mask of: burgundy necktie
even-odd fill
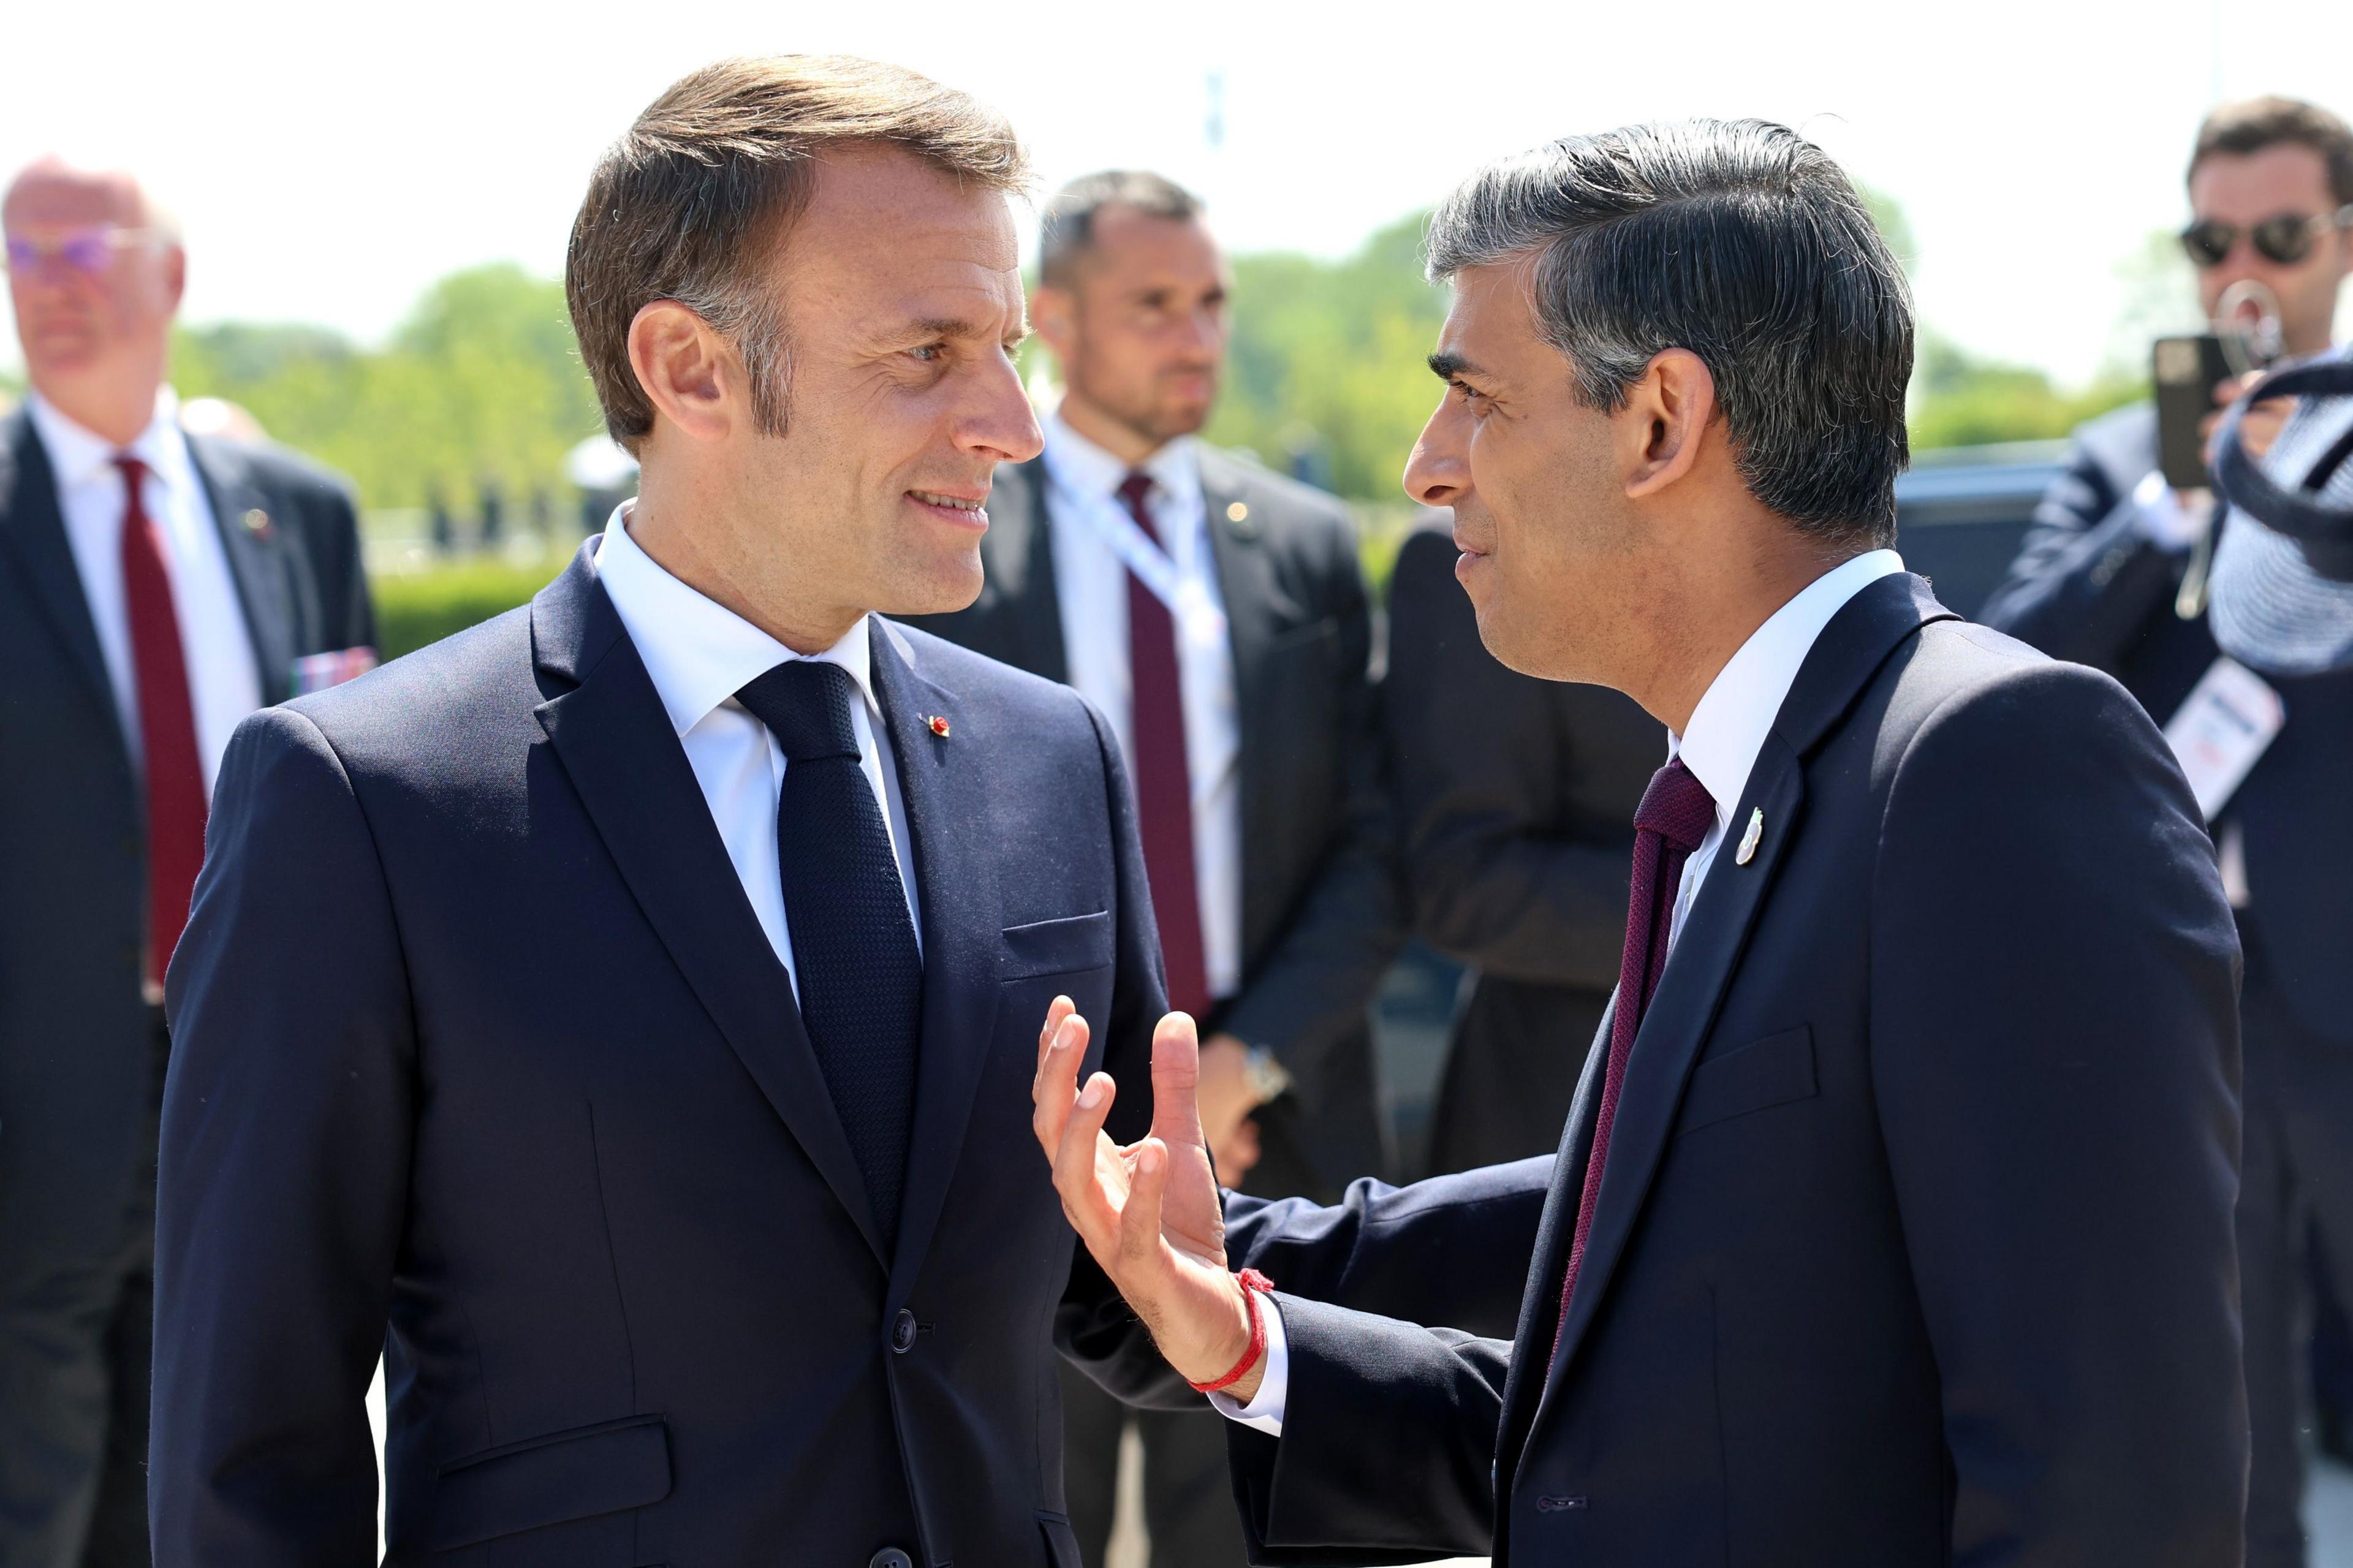
[[[1131,570],[1127,578],[1134,784],[1148,880],[1167,980],[1169,1006],[1199,1017],[1210,1005],[1196,869],[1190,779],[1176,629],[1173,618],[1157,595]],[[1117,492],[1145,536],[1160,542],[1145,498],[1153,481],[1146,474],[1132,471]]]
[[[184,650],[162,541],[143,505],[144,464],[135,458],[121,455],[114,460],[124,479],[126,500],[121,537],[121,554],[143,757],[147,837],[147,942],[144,976],[151,988],[160,984],[189,913],[193,887],[202,863],[207,805]]]
[[[1656,771],[1634,816],[1636,830],[1628,919],[1602,1089],[1563,1287],[1553,1355],[1556,1357],[1595,1210],[1628,1060],[1643,1016],[1653,996],[1665,964],[1682,872],[1688,856],[1701,845],[1715,820],[1715,801],[1679,758]]]

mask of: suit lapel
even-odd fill
[[[1068,682],[1068,660],[1054,563],[1049,500],[1050,479],[1042,458],[997,472],[991,498],[989,531],[983,542],[987,579],[983,598],[997,601],[1012,622],[1010,640],[1018,650],[1018,666],[1060,684]]]
[[[990,837],[971,816],[982,798],[979,748],[1011,739],[976,732],[960,700],[917,672],[902,635],[879,619],[871,622],[871,669],[894,755],[908,826],[923,926],[923,992],[913,1121],[893,1277],[895,1296],[911,1283],[925,1256],[954,1177],[991,1040],[998,1001],[999,895]],[[946,721],[947,735],[934,733],[934,717]]]
[[[233,449],[191,436],[185,443],[206,491],[235,584],[255,655],[264,706],[282,702],[291,696],[296,633],[294,610],[278,523],[269,516],[269,500],[252,486]]]
[[[1514,1340],[1515,1347],[1552,1346],[1569,1242],[1574,1229],[1614,1012],[1614,1005],[1604,1012],[1588,1054],[1565,1125],[1552,1181],[1540,1221]],[[1545,1388],[1546,1366],[1516,1350],[1507,1370],[1499,1428],[1497,1472],[1502,1478],[1514,1475],[1538,1399]]]
[[[1267,734],[1267,651],[1283,623],[1283,613],[1293,608],[1277,578],[1260,520],[1250,517],[1243,499],[1243,475],[1214,449],[1197,445],[1208,531],[1229,632],[1236,691],[1236,711],[1240,738],[1240,757],[1244,871],[1242,924],[1246,944],[1277,915],[1265,906],[1270,890],[1257,871],[1267,860],[1261,848],[1269,834],[1291,831],[1296,825],[1259,821],[1259,804],[1274,798],[1263,772],[1282,751],[1282,737]]]
[[[1212,449],[1199,446],[1199,472],[1213,558],[1232,648],[1246,756],[1250,751],[1255,678],[1262,668],[1264,651],[1274,637],[1276,613],[1284,605],[1258,521],[1250,517],[1242,499],[1242,476]],[[1243,520],[1238,523],[1231,513],[1242,509]]]
[[[567,689],[541,705],[535,715],[638,903],[713,1022],[887,1268],[872,1208],[793,997],[790,981],[754,913],[649,675],[594,574],[591,540],[563,575],[532,602],[534,656],[544,679]]]
[[[1778,866],[1802,826],[1803,776],[1798,759],[1778,735],[1768,735],[1697,899],[1676,943],[1630,1056],[1578,1282],[1563,1329],[1546,1397],[1572,1362],[1626,1246],[1672,1130],[1683,1090]],[[1737,863],[1732,837],[1757,809],[1769,827],[1748,865]]]
[[[0,478],[0,546],[13,553],[44,616],[86,679],[90,699],[102,704],[120,730],[121,718],[87,597],[66,531],[53,473],[31,419],[21,411],[4,426],[6,439],[0,443],[0,462],[7,466]]]
[[[1922,579],[1900,573],[1864,586],[1832,617],[1810,651],[1764,743],[1663,975],[1631,1050],[1577,1286],[1534,1418],[1544,1418],[1595,1319],[1667,1148],[1686,1085],[1775,877],[1804,826],[1804,759],[1849,710],[1888,656],[1928,621],[1956,617],[1935,600]],[[1749,863],[1740,864],[1735,846],[1756,812],[1762,812],[1764,830]],[[1556,1290],[1565,1258],[1556,1263],[1551,1288]]]

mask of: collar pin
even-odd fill
[[[1752,861],[1761,840],[1764,826],[1764,820],[1761,807],[1754,808],[1736,852],[1736,865],[1746,866]]]

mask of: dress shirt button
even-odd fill
[[[908,1553],[895,1547],[882,1549],[874,1554],[870,1561],[867,1568],[913,1568],[913,1562]]]
[[[911,1310],[902,1309],[898,1314],[893,1323],[891,1337],[891,1346],[894,1352],[902,1354],[912,1350],[917,1339],[917,1322]],[[878,1557],[875,1562],[881,1563],[884,1559]]]

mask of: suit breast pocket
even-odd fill
[[[1114,962],[1113,921],[1108,910],[1036,922],[1003,929],[999,979],[1004,982],[1107,968]]]
[[[1703,1061],[1693,1070],[1675,1131],[1680,1136],[1739,1116],[1811,1098],[1820,1091],[1810,1026],[1801,1026],[1764,1037]]]

